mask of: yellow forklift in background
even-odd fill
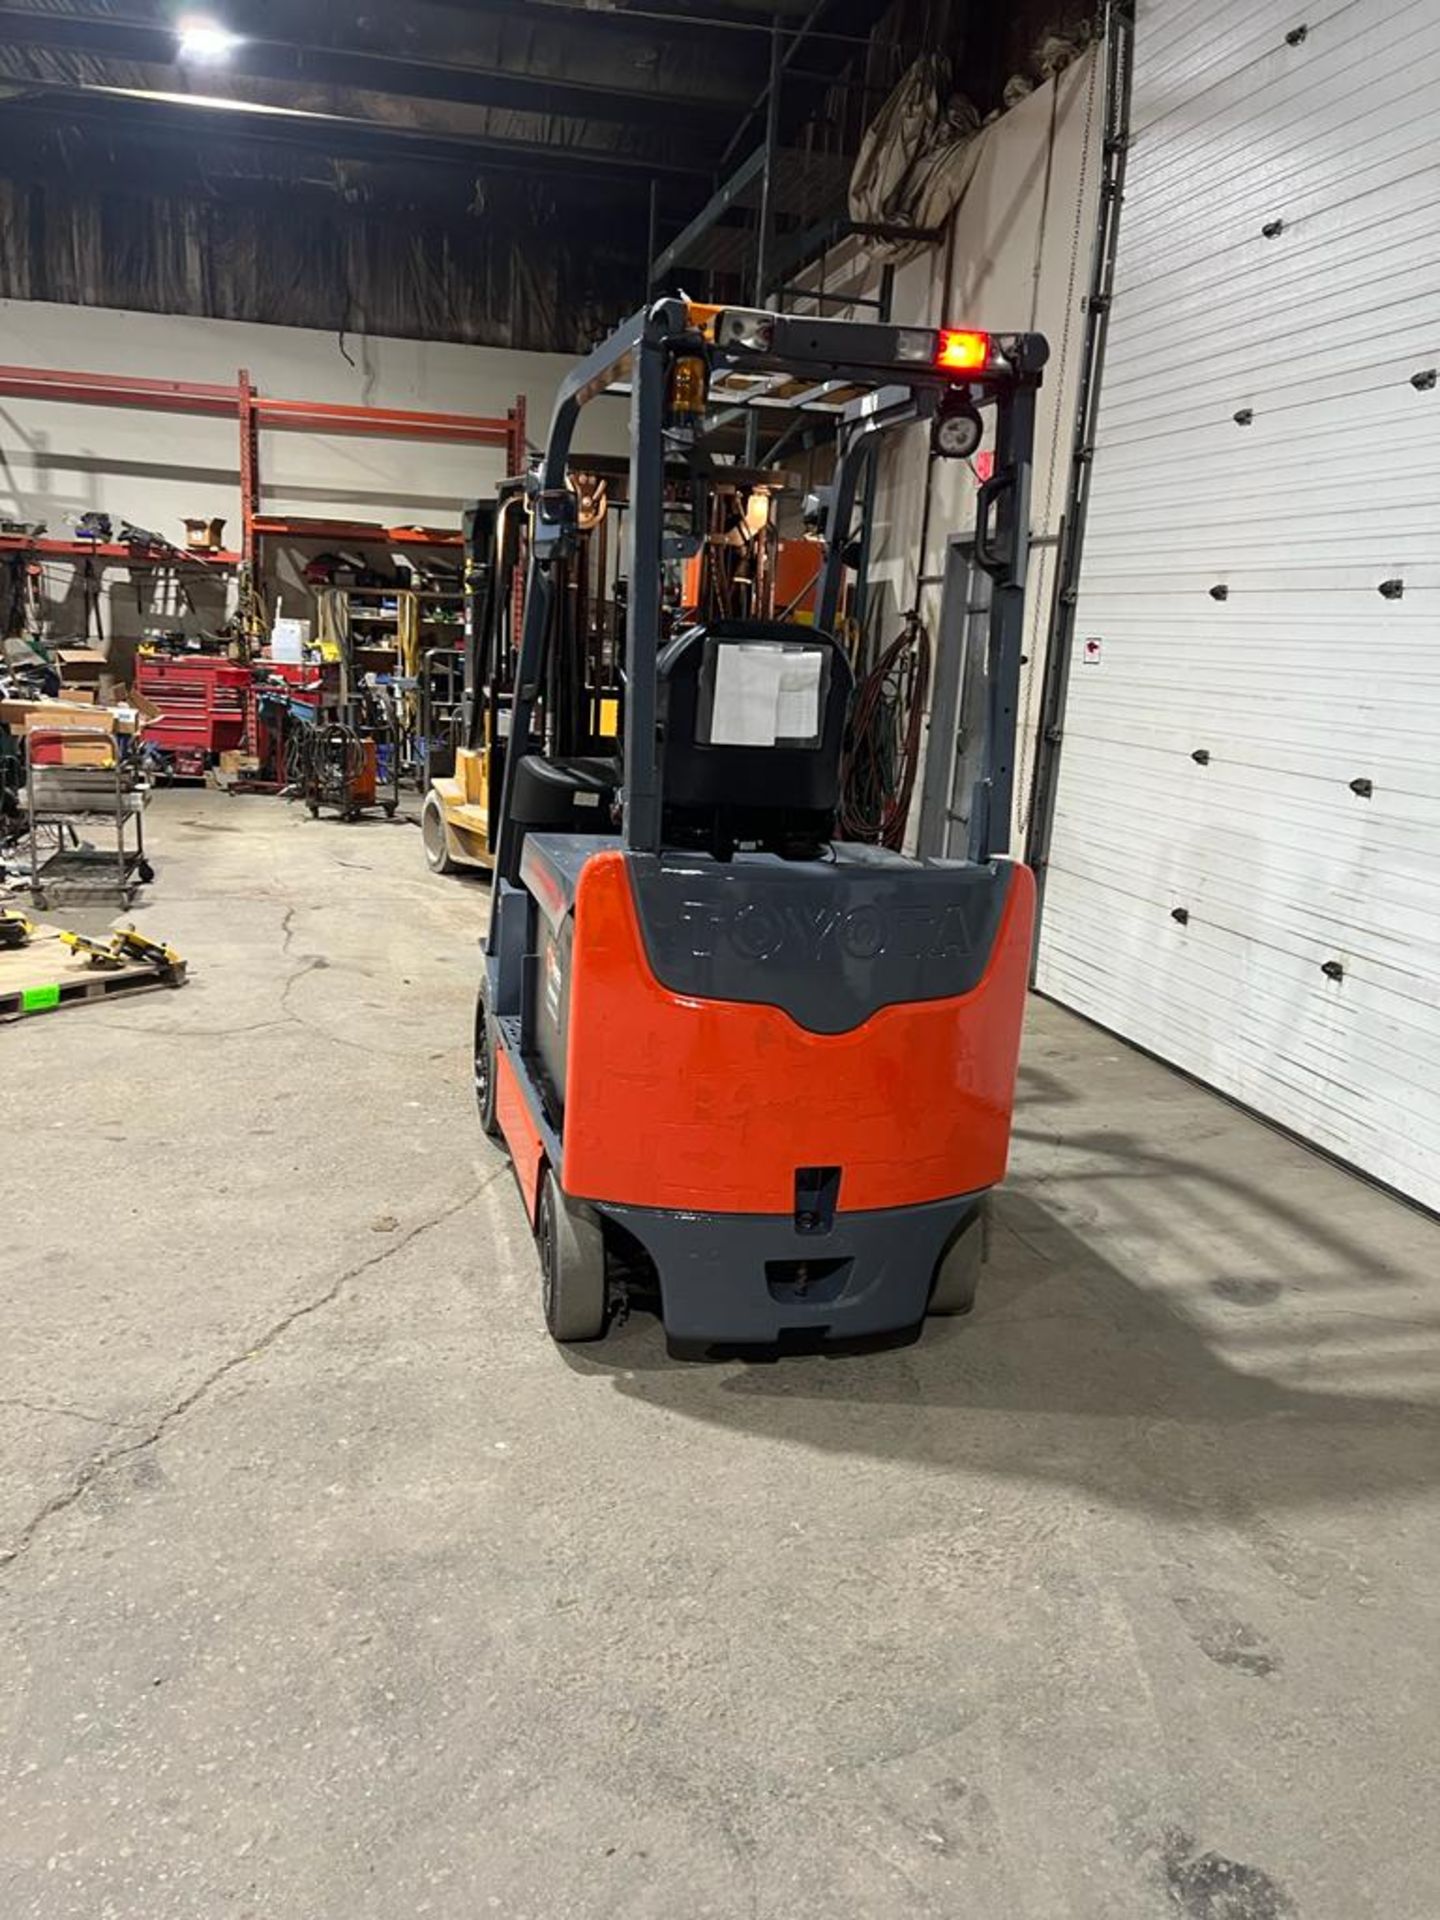
[[[492,869],[516,667],[518,588],[529,560],[529,510],[523,477],[506,480],[495,502],[479,502],[464,513],[464,685],[449,744],[431,752],[430,779],[422,811],[422,839],[430,870],[446,874],[463,865]],[[557,628],[546,685],[538,691],[542,725],[561,751],[578,755],[612,753],[619,729],[619,644],[625,617],[623,582],[614,580],[610,505],[604,478],[577,472],[568,483],[577,498],[578,544],[553,601],[552,620]]]
[[[503,778],[503,754],[491,752],[492,741],[501,739],[500,713],[508,717],[513,659],[508,609],[498,589],[507,527],[513,547],[505,571],[515,579],[517,518],[523,511],[522,497],[516,489],[497,502],[478,502],[463,513],[464,664],[462,693],[448,742],[431,750],[428,763],[429,783],[422,809],[422,838],[426,860],[432,871],[447,874],[463,863],[489,868],[493,863],[492,821]]]

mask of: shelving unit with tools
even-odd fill
[[[261,435],[267,431],[306,432],[504,448],[507,473],[520,471],[526,455],[526,407],[523,395],[500,417],[273,398],[259,393],[247,370],[239,369],[233,385],[163,380],[0,364],[0,396],[67,404],[234,417],[239,433],[240,550],[206,551],[167,546],[159,549],[115,542],[95,543],[21,533],[0,535],[0,551],[35,553],[37,557],[101,559],[131,565],[155,565],[161,560],[240,569],[253,595],[263,590],[263,544],[269,540],[383,543],[403,548],[460,547],[459,530],[263,513]],[[259,604],[253,601],[247,616],[252,642],[264,634]]]
[[[388,709],[401,776],[422,782],[427,758],[422,720],[422,694],[430,653],[460,646],[464,629],[460,537],[439,529],[392,529],[370,532],[335,543],[339,552],[316,555],[306,568],[306,582],[315,595],[320,654],[339,668],[343,703],[370,688],[381,695]]]
[[[83,570],[86,638],[98,623],[99,571],[109,566],[152,580],[168,569],[182,582],[197,573],[236,581],[235,610],[217,633],[141,649],[134,686],[152,710],[151,742],[170,772],[194,778],[224,754],[256,760],[267,744],[256,722],[257,705],[236,677],[284,678],[292,686],[294,712],[338,710],[368,673],[386,684],[403,768],[417,773],[422,767],[419,688],[428,651],[456,644],[463,630],[460,531],[455,528],[262,512],[262,435],[268,432],[304,432],[502,448],[506,473],[522,470],[526,453],[524,397],[497,417],[272,398],[260,393],[244,368],[229,385],[0,365],[0,395],[82,407],[100,406],[234,418],[239,440],[240,544],[235,548],[218,546],[216,521],[195,522],[210,533],[209,546],[183,547],[154,540],[65,538],[24,526],[0,535],[0,550],[29,596],[46,566],[66,561]],[[362,555],[327,624],[343,641],[344,667],[337,677],[317,666],[302,686],[271,657],[270,630],[283,598],[276,579],[280,547],[316,556],[327,546]],[[276,765],[262,784],[285,785],[284,765]],[[327,584],[313,578],[304,591]]]

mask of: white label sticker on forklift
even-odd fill
[[[723,644],[717,650],[710,742],[717,745],[773,747],[779,740],[812,741],[819,732],[820,691],[824,657],[820,649],[792,649],[768,642]]]

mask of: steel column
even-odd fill
[[[1024,587],[1028,568],[1030,488],[1037,385],[1022,381],[998,414],[994,474],[979,490],[976,506],[975,559],[993,581],[988,642],[988,699],[985,774],[977,786],[971,816],[969,857],[982,862],[1009,852],[1011,833],[1022,647],[1024,636]]]
[[[247,369],[241,369],[237,375],[237,411],[239,434],[239,463],[242,527],[241,551],[243,564],[250,570],[249,590],[253,601],[258,599],[258,583],[254,576],[257,560],[256,520],[260,505],[260,488],[258,435],[254,407],[254,392]]]
[[[634,357],[630,417],[632,496],[627,529],[629,544],[624,762],[623,833],[625,847],[638,852],[658,852],[661,844],[661,801],[657,746],[657,665],[661,596],[661,556],[663,525],[663,478],[666,309],[659,305],[648,318]]]
[[[1047,639],[1026,856],[1037,880],[1037,949],[1055,815],[1080,574],[1118,242],[1128,149],[1134,24],[1130,6],[1123,0],[1108,0],[1105,23],[1106,72],[1104,162],[1090,286],[1086,303],[1085,335],[1060,546]]]

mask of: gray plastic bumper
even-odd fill
[[[967,1195],[928,1205],[836,1215],[828,1233],[799,1232],[790,1216],[685,1213],[605,1204],[597,1209],[631,1233],[652,1257],[659,1276],[665,1329],[673,1339],[701,1343],[772,1343],[798,1333],[831,1340],[855,1339],[914,1327],[923,1319],[938,1262],[954,1236],[967,1224],[983,1195]]]

